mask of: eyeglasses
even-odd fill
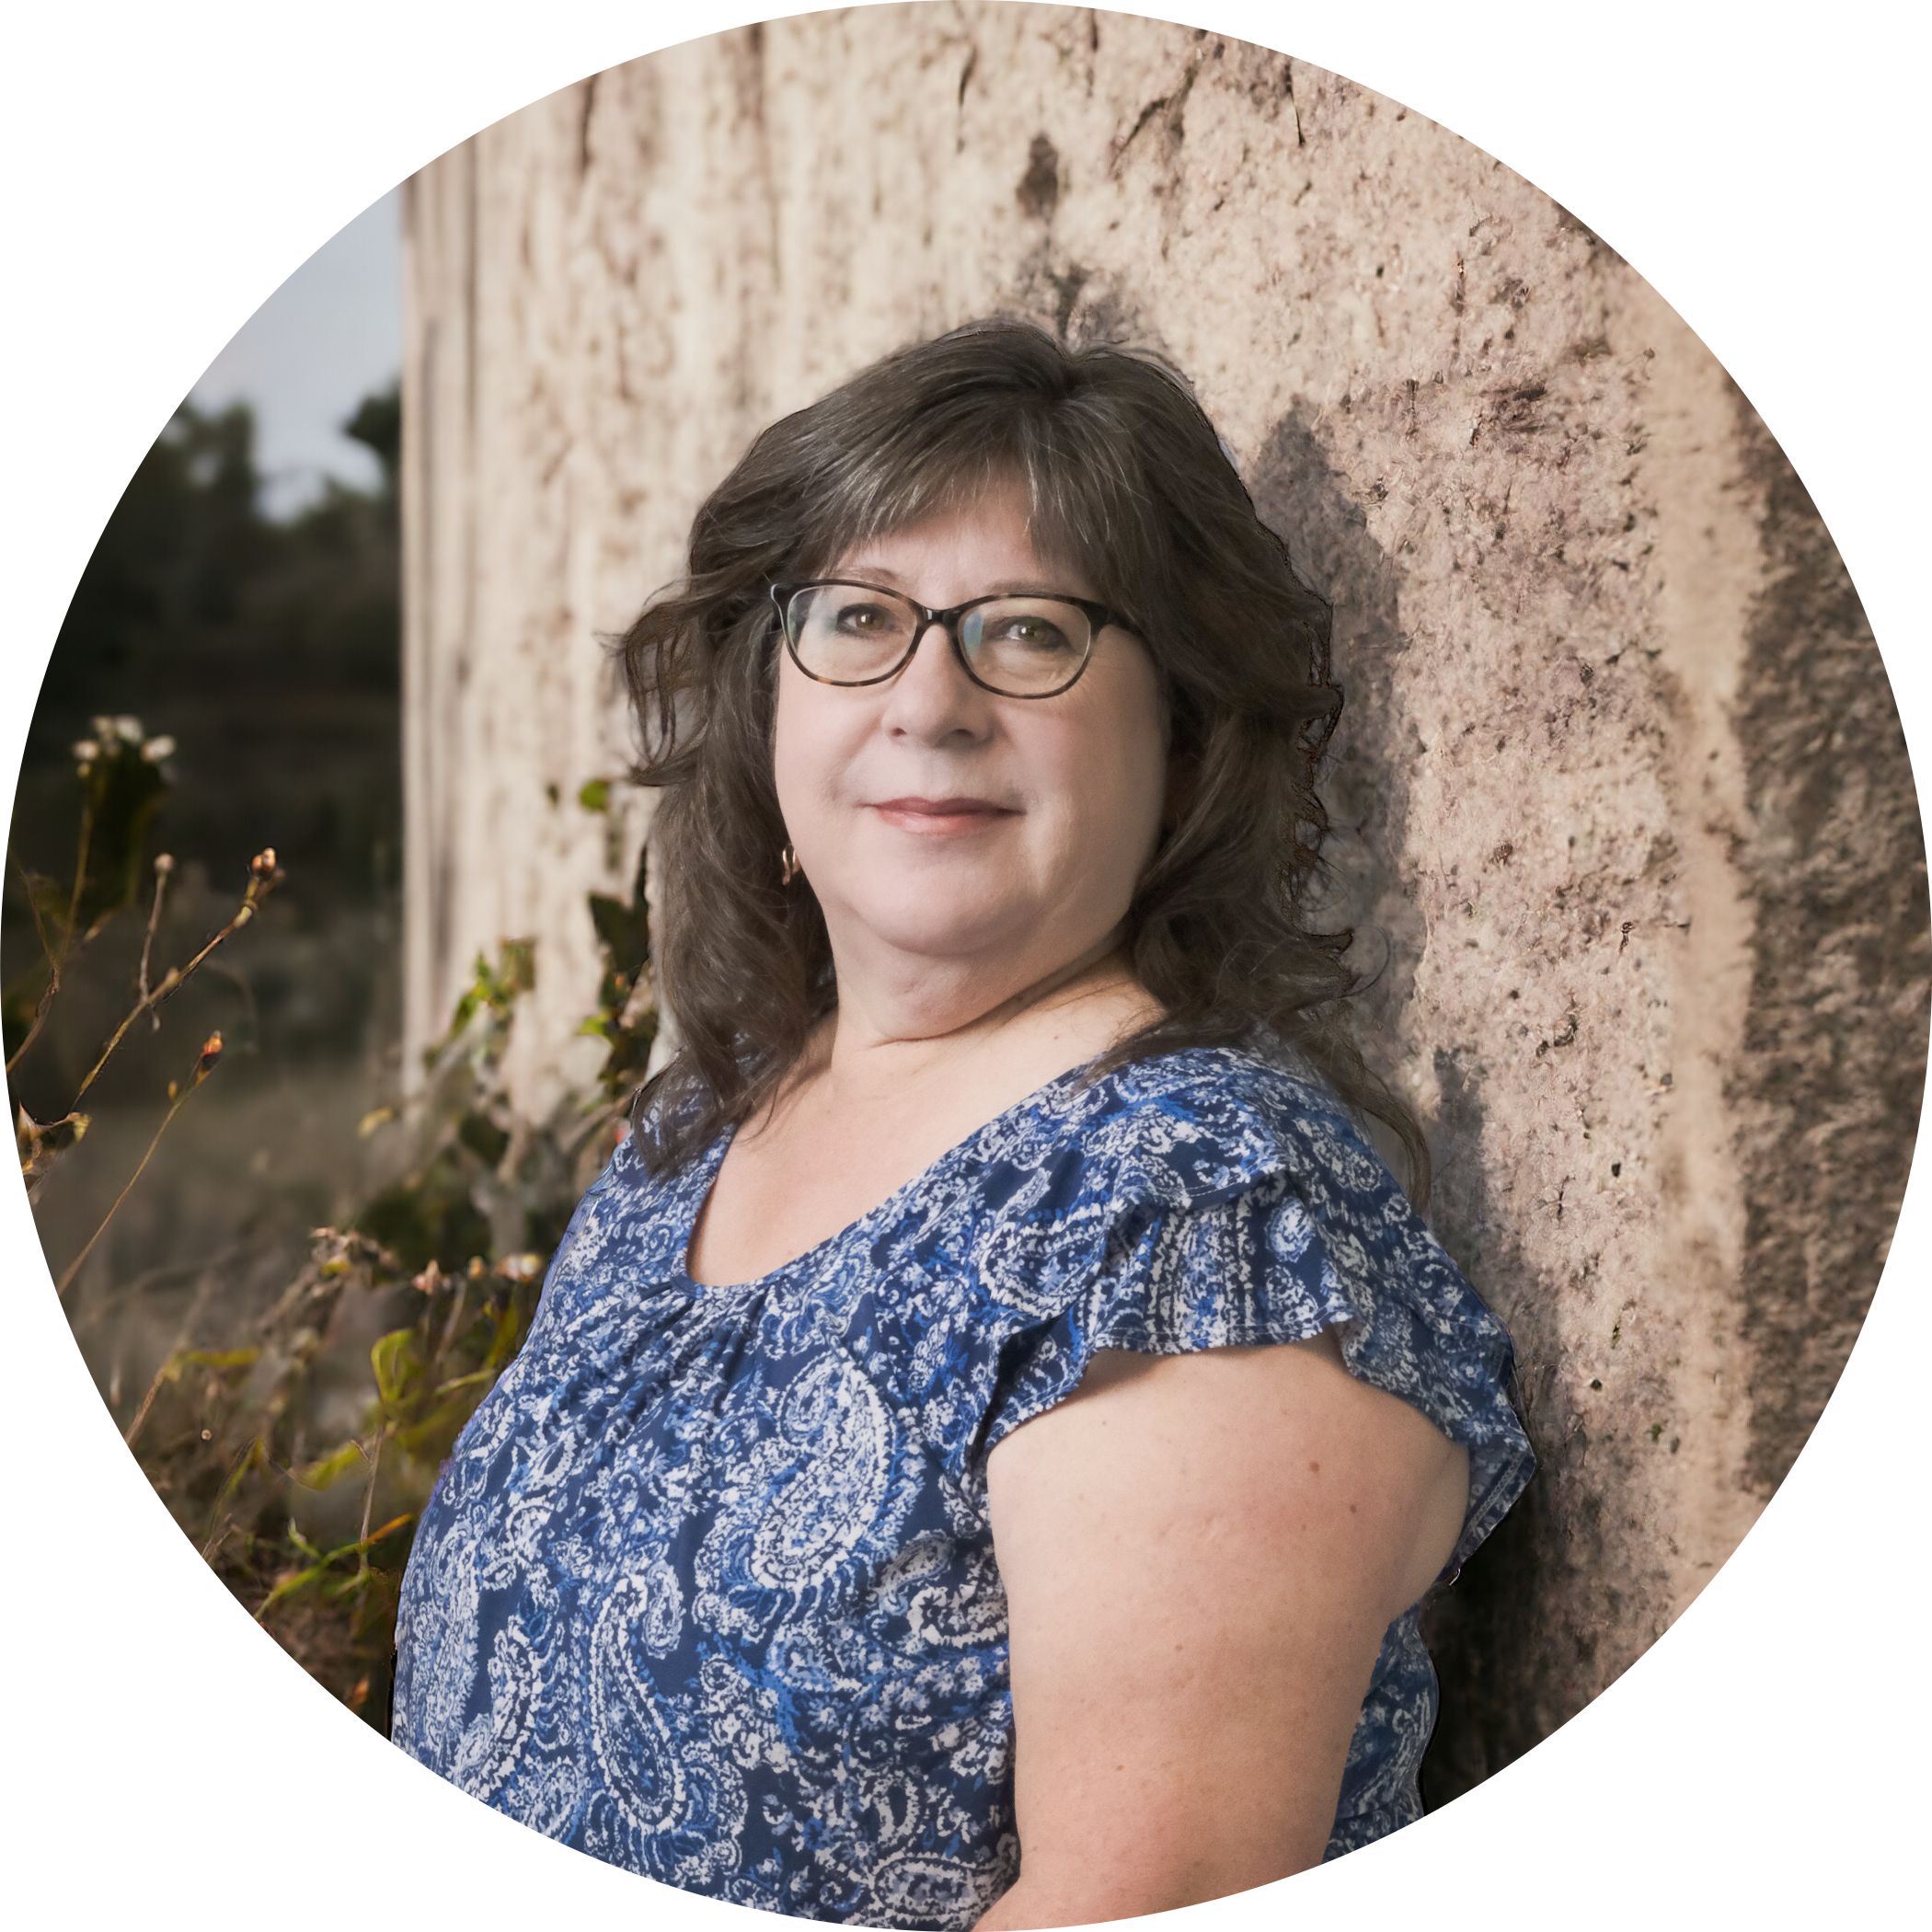
[[[1096,634],[1110,624],[1132,628],[1121,615],[1096,602],[1057,594],[994,593],[943,611],[929,608],[899,592],[858,581],[832,580],[773,585],[770,592],[793,661],[802,673],[819,682],[840,685],[877,684],[894,676],[909,661],[929,625],[942,625],[969,679],[997,695],[1031,699],[1057,696],[1078,679],[1089,660]]]

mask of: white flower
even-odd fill
[[[146,741],[142,746],[141,755],[147,762],[155,764],[173,754],[177,742],[171,735],[163,734]]]

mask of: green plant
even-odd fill
[[[610,1048],[592,1095],[567,1098],[541,1122],[521,1117],[502,1079],[503,1058],[521,998],[534,984],[534,949],[526,940],[502,940],[494,960],[479,953],[442,1039],[426,1052],[420,1091],[365,1117],[363,1133],[390,1140],[390,1176],[343,1225],[315,1228],[308,1260],[245,1340],[217,1346],[187,1336],[161,1364],[125,1432],[152,1481],[233,1593],[319,1681],[375,1725],[385,1722],[397,1592],[415,1523],[457,1433],[523,1342],[547,1262],[589,1179],[622,1133],[624,1112],[658,1025],[649,993],[645,876],[640,857],[629,902],[592,894],[590,910],[606,956],[597,1006],[582,1026]]]
[[[503,1079],[504,1056],[521,999],[535,984],[535,949],[528,939],[501,939],[494,959],[479,953],[413,1093],[363,1117],[385,1178],[342,1225],[316,1227],[293,1279],[238,1335],[200,1334],[232,1256],[214,1257],[200,1270],[176,1335],[123,1423],[124,1439],[178,1523],[232,1591],[312,1674],[374,1724],[386,1708],[397,1596],[415,1521],[458,1432],[523,1342],[547,1262],[592,1173],[612,1146],[656,1035],[643,854],[638,854],[628,899],[592,892],[587,906],[604,957],[594,1005],[578,1030],[605,1041],[605,1057],[590,1094],[567,1096],[541,1122],[522,1117]],[[83,796],[72,884],[20,871],[41,958],[4,990],[9,1075],[33,1045],[90,941],[137,897],[144,834],[167,788],[170,739],[147,737],[137,719],[101,719],[75,751]],[[174,859],[159,855],[132,1000],[60,1119],[40,1122],[16,1102],[17,1147],[29,1196],[87,1131],[80,1103],[143,1015],[158,1029],[161,1006],[243,926],[283,877],[271,847],[255,856],[239,907],[191,957],[154,978],[153,955]],[[204,1040],[187,1079],[168,1082],[167,1108],[138,1165],[58,1281],[63,1294],[147,1165],[169,1123],[221,1062],[220,1032]],[[618,829],[607,780],[592,779],[578,795],[584,809],[605,815],[614,856]],[[143,1285],[107,1282],[98,1301],[124,1314]]]
[[[96,717],[94,736],[73,746],[82,794],[74,876],[69,887],[19,868],[25,900],[40,948],[36,962],[0,991],[0,1013],[10,1045],[6,1068],[9,1080],[45,1027],[63,981],[83,950],[137,895],[145,832],[166,792],[172,738],[146,734],[138,718]],[[15,1101],[16,1154],[31,1200],[57,1162],[84,1138],[90,1121],[80,1104],[144,1014],[158,1032],[161,1008],[233,935],[253,920],[260,905],[284,877],[272,846],[253,856],[241,902],[228,920],[187,960],[153,978],[153,949],[175,860],[165,852],[153,861],[154,888],[139,960],[136,999],[100,1050],[61,1117],[43,1123]],[[182,1105],[212,1075],[224,1052],[218,1030],[205,1038],[187,1081],[168,1082],[166,1110],[132,1174],[56,1282],[62,1297],[141,1175]]]

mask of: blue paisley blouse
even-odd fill
[[[581,1202],[548,1271],[527,1342],[458,1437],[420,1524],[400,1593],[393,1737],[411,1755],[492,1806],[591,1855],[675,1886],[759,1908],[850,1924],[963,1932],[1018,1876],[1006,1605],[990,1532],[984,1464],[1005,1433],[1071,1393],[1097,1348],[1162,1354],[1306,1338],[1333,1325],[1351,1373],[1409,1401],[1470,1451],[1470,1494],[1449,1578],[1518,1498],[1535,1466],[1510,1397],[1511,1340],[1314,1072],[1236,1048],[1182,1048],[1089,1080],[1075,1067],[986,1122],[860,1220],[765,1276],[731,1286],[698,1285],[684,1269],[691,1236],[730,1130],[673,1176],[652,1179],[627,1137]],[[1328,1857],[1370,1842],[1420,1814],[1417,1771],[1437,1714],[1437,1685],[1415,1607],[1388,1628],[1349,1754]]]

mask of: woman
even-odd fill
[[[535,1828],[670,1884],[804,1917],[963,1931],[1100,1921],[1221,1895],[1300,1870],[1409,1822],[1436,1700],[1418,1607],[1496,1525],[1534,1467],[1507,1392],[1511,1343],[1363,1136],[1369,1112],[1403,1140],[1426,1199],[1427,1143],[1348,1039],[1342,936],[1309,932],[1301,914],[1325,824],[1312,781],[1340,697],[1327,679],[1327,606],[1297,580],[1185,385],[1153,357],[994,320],[893,355],[761,435],[696,516],[684,581],[650,604],[622,641],[667,883],[657,972],[682,1039],[565,1235],[525,1348],[459,1439],[420,1525],[400,1604],[395,1738],[427,1765]]]

